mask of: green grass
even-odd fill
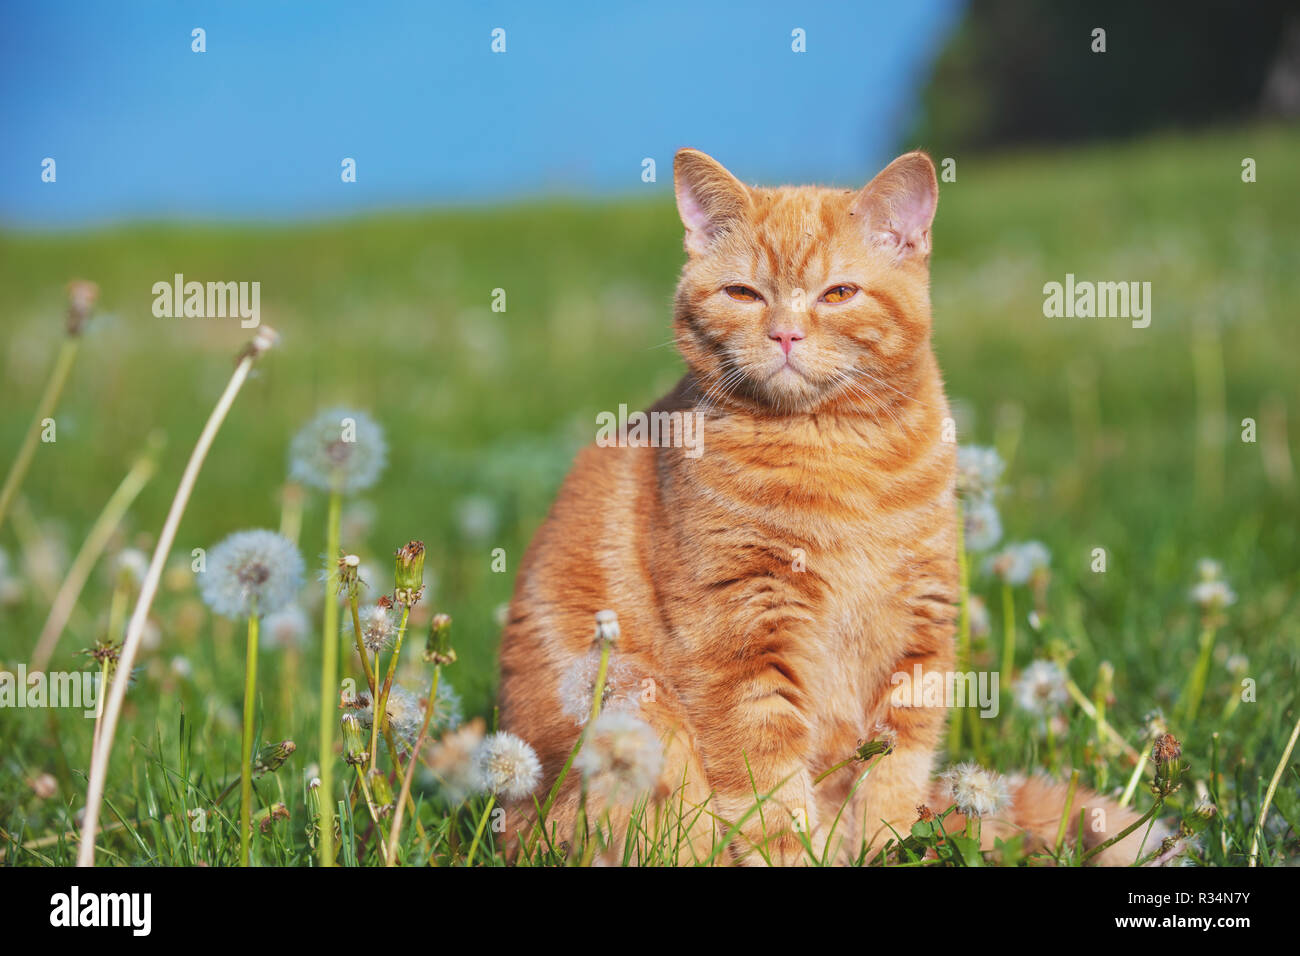
[[[57,413],[58,442],[40,445],[17,512],[0,531],[23,593],[0,610],[0,664],[9,671],[28,659],[61,573],[41,573],[42,556],[72,553],[153,429],[169,436],[161,469],[128,515],[121,543],[151,544],[198,432],[249,334],[231,320],[154,318],[151,285],[182,271],[188,279],[260,280],[263,319],[284,336],[242,392],[204,468],[174,549],[181,558],[241,527],[278,526],[289,436],[321,406],[344,402],[368,410],[386,426],[392,453],[366,534],[344,541],[386,580],[392,550],[412,537],[424,540],[436,582],[425,603],[453,616],[459,662],[446,672],[469,713],[492,718],[498,607],[508,599],[519,558],[577,448],[592,439],[597,411],[651,403],[682,370],[669,342],[670,298],[683,253],[675,211],[666,200],[597,204],[546,203],[291,226],[134,226],[81,234],[0,235],[4,382],[0,448],[17,450],[59,342],[64,284],[75,275],[99,282],[102,302]],[[1250,128],[1122,146],[959,161],[957,182],[942,184],[932,269],[936,346],[966,443],[1018,442],[1000,502],[1007,539],[1041,538],[1054,554],[1045,629],[1033,636],[1021,616],[1019,667],[1059,646],[1071,653],[1070,676],[1090,696],[1103,660],[1117,672],[1107,717],[1140,750],[1144,715],[1158,708],[1171,715],[1196,660],[1200,618],[1186,596],[1201,556],[1218,558],[1239,599],[1225,614],[1198,719],[1175,730],[1191,770],[1165,816],[1191,811],[1195,780],[1211,784],[1221,811],[1200,838],[1199,863],[1242,864],[1259,804],[1296,717],[1299,573],[1295,481],[1277,461],[1295,442],[1296,301],[1300,301],[1300,132]],[[239,626],[209,617],[183,575],[155,603],[159,645],[147,651],[120,730],[102,822],[128,824],[103,838],[100,862],[230,864],[237,856],[233,801],[203,835],[162,819],[205,802],[237,775],[243,644]],[[18,843],[71,829],[83,802],[91,723],[77,711],[1,712],[0,827]],[[258,807],[283,800],[293,817],[254,839],[262,863],[307,864],[304,770],[315,758],[316,656],[310,651],[290,687],[283,658],[262,654],[263,739],[295,738],[300,748],[283,769],[258,781]],[[966,737],[959,758],[978,756],[998,770],[1080,768],[1085,786],[1122,787],[1129,766],[1099,749],[1095,724],[1073,704],[1052,749],[1022,713],[981,722],[979,754]],[[1042,286],[1072,273],[1080,279],[1151,281],[1152,327],[1134,330],[1124,319],[1045,319]],[[107,623],[110,584],[97,569],[51,667],[76,670]],[[1296,856],[1300,774],[1293,757],[1273,806],[1262,863]],[[424,794],[420,819],[445,863],[452,829],[464,854],[481,802],[451,818]],[[1197,348],[1204,368],[1223,367],[1222,431],[1198,445],[1198,425],[1218,413],[1197,382]],[[309,496],[301,547],[314,568],[324,552],[324,500]],[[72,840],[25,852],[0,839],[9,863],[67,863],[76,853]],[[972,587],[993,609],[992,636],[976,661],[997,659],[1000,592],[976,567]],[[1244,654],[1257,699],[1223,715],[1237,684],[1223,661]],[[29,782],[46,772],[59,779],[55,797],[38,798]],[[467,525],[485,502],[492,519],[485,534]],[[1257,159],[1259,182],[1240,182],[1244,156]],[[1246,417],[1258,421],[1258,443],[1238,439]],[[1106,573],[1089,570],[1095,547],[1107,550]],[[491,572],[496,547],[507,552],[507,574]],[[496,288],[506,290],[507,311],[490,311]],[[415,839],[402,841],[414,863],[424,858]],[[188,660],[190,677],[172,672],[173,658]]]

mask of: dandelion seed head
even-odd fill
[[[305,611],[296,603],[291,603],[264,618],[261,627],[261,646],[266,649],[286,649],[306,646],[311,628],[310,621]]]
[[[492,500],[483,496],[474,495],[462,499],[455,508],[458,525],[463,536],[470,540],[481,541],[488,539],[496,532],[499,522],[498,510]]]
[[[1046,571],[1050,566],[1050,550],[1040,541],[1030,541],[1021,543],[1010,543],[999,553],[990,557],[985,566],[1005,582],[1014,586],[1025,585],[1037,572]]]
[[[647,722],[627,712],[610,711],[601,713],[589,729],[575,764],[594,790],[608,796],[617,794],[633,799],[655,787],[663,767],[663,749],[658,737]]]
[[[601,654],[600,650],[593,650],[572,662],[561,679],[558,691],[563,712],[574,720],[576,726],[584,726],[590,718],[594,692]],[[605,682],[602,694],[601,710],[636,712],[639,708],[639,686],[631,669],[619,655],[611,654],[608,662]]]
[[[382,427],[365,412],[337,407],[323,410],[294,436],[290,445],[290,478],[321,490],[351,493],[369,488],[377,481],[385,466],[387,458],[387,446]]]
[[[541,764],[533,748],[519,737],[508,732],[501,731],[486,737],[476,748],[473,761],[475,778],[478,789],[516,800],[528,795],[538,786],[541,774]]]
[[[974,763],[961,763],[949,769],[940,775],[946,793],[953,801],[959,812],[967,816],[984,817],[998,813],[1010,803],[1010,790],[1005,778]]]
[[[1237,596],[1226,581],[1220,579],[1201,580],[1190,590],[1190,600],[1200,608],[1207,611],[1219,610],[1235,603]]]
[[[1047,660],[1035,660],[1023,670],[1020,676],[1013,684],[1013,693],[1018,706],[1031,714],[1040,715],[1050,715],[1068,700],[1065,677],[1061,669],[1055,662]]]
[[[963,511],[963,542],[967,552],[981,552],[989,550],[998,543],[1002,535],[1002,527],[999,512],[990,498],[980,498],[967,503]]]
[[[1004,470],[1005,465],[995,448],[986,446],[964,445],[957,449],[957,487],[960,494],[971,500],[991,497]]]
[[[469,797],[478,787],[474,760],[477,749],[484,739],[485,724],[481,718],[477,718],[443,735],[441,739],[429,748],[427,763],[437,782],[440,793],[451,805],[459,804]]]
[[[361,640],[364,647],[371,653],[377,653],[389,647],[396,638],[400,629],[400,617],[390,605],[377,604],[364,606],[358,610],[358,617],[361,629]],[[350,635],[355,633],[354,625],[349,614],[345,623],[345,632]]]
[[[235,532],[208,551],[205,570],[200,574],[200,592],[204,601],[215,613],[234,619],[246,618],[255,610],[259,616],[273,613],[293,601],[303,584],[304,562],[295,545],[285,537],[267,530],[258,529]]]
[[[112,566],[112,570],[115,577],[124,578],[134,587],[138,587],[142,584],[150,563],[147,555],[139,549],[133,548],[124,548],[115,556]]]
[[[395,742],[401,749],[410,750],[414,745],[423,723],[430,685],[426,680],[423,686],[413,690],[401,684],[394,684],[390,690],[386,711]],[[461,698],[449,681],[442,677],[439,683],[438,694],[428,732],[432,734],[457,727],[461,720]],[[372,726],[374,718],[374,704],[366,694],[366,705],[357,713],[360,724],[368,733]]]

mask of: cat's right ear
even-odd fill
[[[718,234],[730,223],[744,214],[750,203],[749,190],[723,166],[704,152],[684,147],[676,153],[674,164],[674,182],[677,206],[685,229],[685,248],[691,256],[705,253]]]

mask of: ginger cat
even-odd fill
[[[675,190],[688,254],[675,299],[674,336],[689,371],[654,411],[701,412],[703,453],[694,458],[679,447],[588,447],[581,454],[521,566],[501,650],[501,725],[533,743],[543,764],[542,801],[582,730],[563,698],[585,665],[589,702],[594,613],[608,607],[619,615],[611,691],[657,730],[667,750],[659,795],[694,822],[682,863],[707,859],[721,834],[769,791],[777,797],[747,818],[722,860],[795,864],[807,857],[790,821],[797,818],[820,856],[830,823],[846,800],[831,856],[844,862],[910,828],[922,803],[941,810],[950,803],[933,794],[932,770],[946,720],[944,707],[891,707],[891,674],[953,670],[958,591],[954,444],[940,440],[948,405],[930,341],[929,257],[938,190],[933,164],[923,152],[900,156],[860,191],[808,187],[750,188],[702,152],[683,148],[675,159]],[[1026,826],[1033,846],[1054,839],[1064,788],[1033,779],[1016,784],[1008,821],[984,821],[985,840]],[[851,768],[814,785],[817,774],[846,758],[880,724],[892,729],[898,740],[850,800]],[[567,839],[576,811],[576,774],[571,774],[548,821]],[[1106,827],[1085,837],[1093,845],[1135,818],[1111,806]],[[1123,843],[1103,854],[1107,862],[1131,863],[1137,848]],[[1082,794],[1074,809],[1104,805],[1095,795]],[[654,700],[635,697],[649,677]]]

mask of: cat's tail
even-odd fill
[[[1041,852],[1055,848],[1063,814],[1067,813],[1068,785],[1037,776],[1015,776],[1009,778],[1011,803],[994,819],[985,819],[981,825],[982,842],[992,845],[996,838],[1008,839],[1019,833],[1024,835],[1026,852]],[[1104,844],[1137,821],[1141,815],[1111,799],[1078,787],[1071,802],[1063,839],[1066,846],[1073,848],[1082,837],[1083,854]],[[1112,866],[1130,866],[1141,861],[1146,865],[1163,865],[1175,859],[1186,847],[1170,828],[1159,820],[1151,820],[1087,860],[1089,865]],[[936,787],[933,806],[945,806],[946,795],[941,784]],[[960,826],[965,823],[958,814],[953,824]]]

